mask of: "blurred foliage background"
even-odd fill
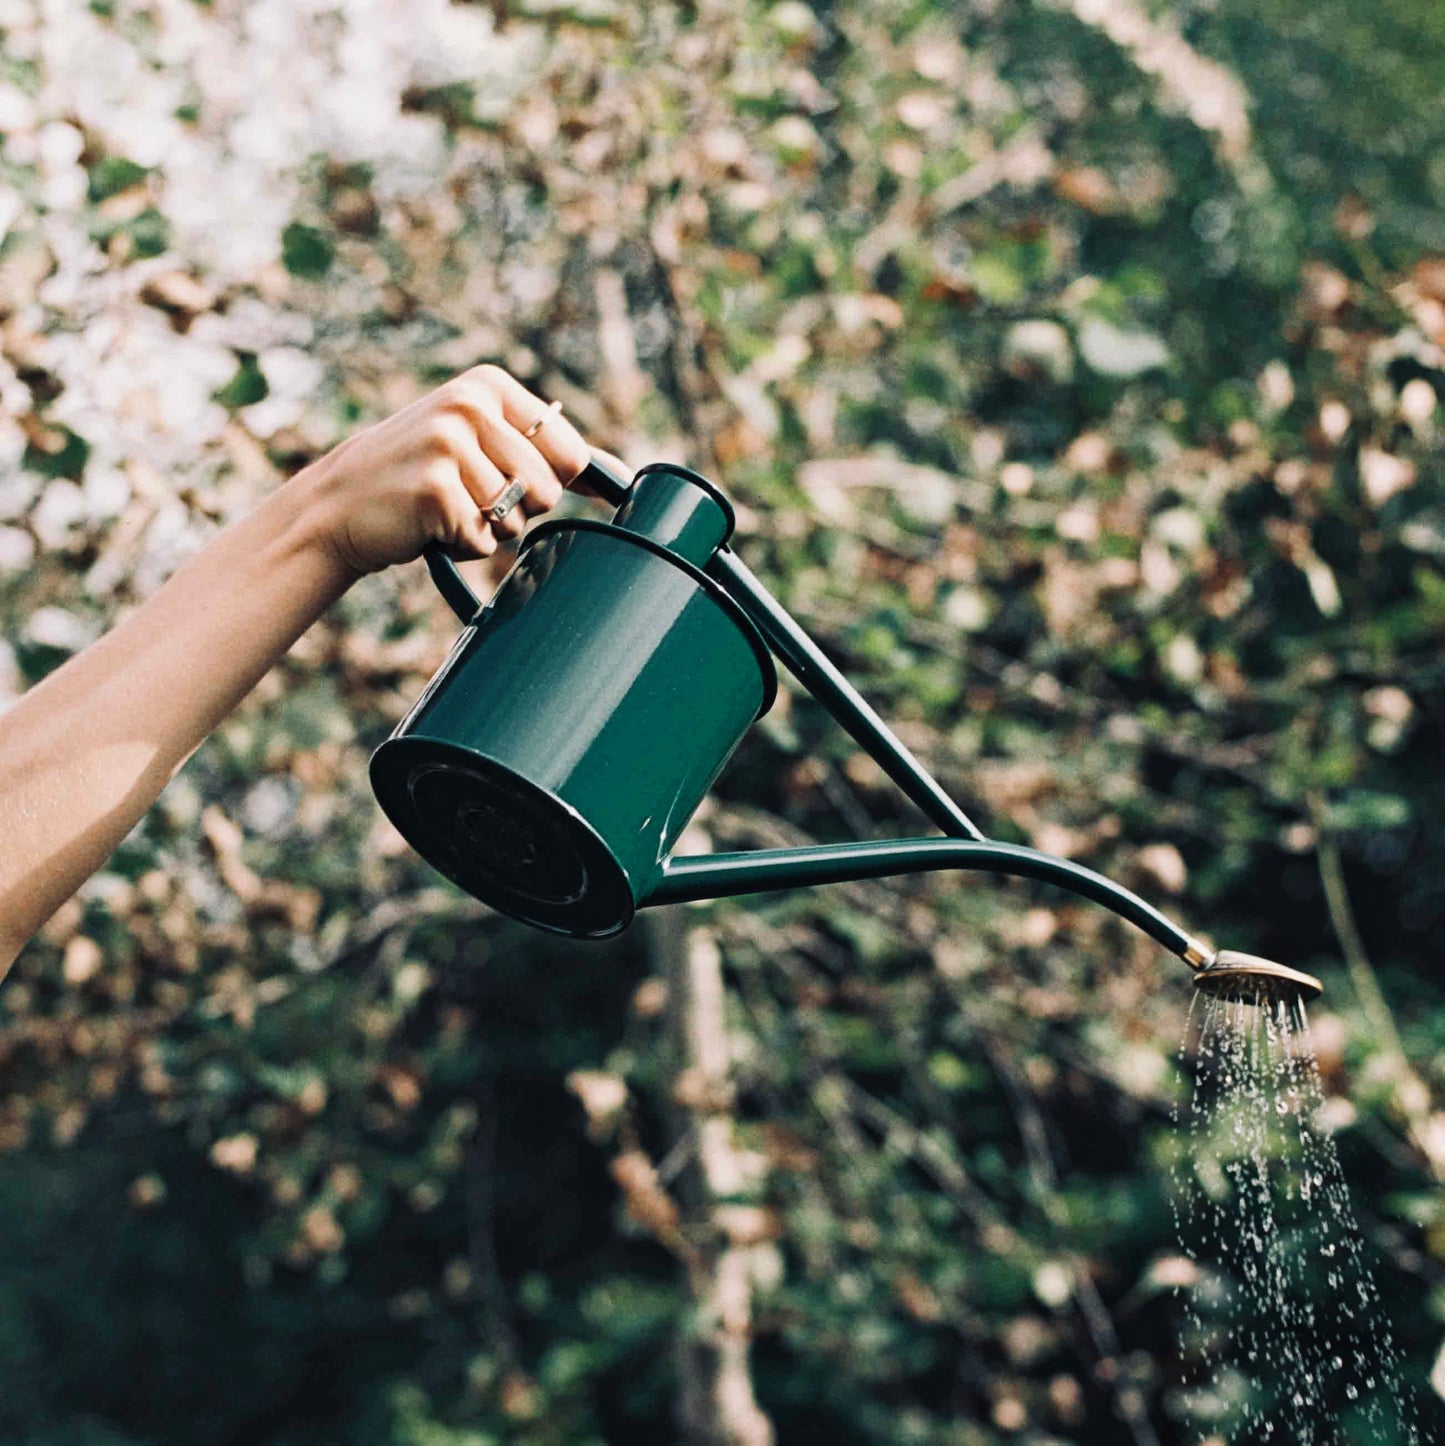
[[[1445,1387],[1445,1032],[1438,942],[1445,927],[1445,108],[1445,12],[1431,0],[1035,0],[620,3],[616,0],[0,0],[0,699],[15,696],[122,616],[218,527],[340,438],[470,364],[499,361],[632,465],[673,457],[721,479],[741,505],[741,550],[991,833],[1086,861],[1144,892],[1215,943],[1277,956],[1326,978],[1313,1026],[1346,1172],[1423,1417],[1437,1423]],[[35,1443],[901,1443],[1222,1441],[1230,1416],[1184,1328],[1166,1184],[1187,988],[1181,966],[1104,914],[1036,887],[949,875],[678,909],[602,946],[543,939],[490,915],[428,872],[381,819],[364,764],[444,655],[454,628],[418,565],[358,584],[201,750],[126,844],[20,959],[0,998],[0,1436]],[[689,843],[725,847],[918,831],[921,822],[806,697],[788,693],[741,747]]]

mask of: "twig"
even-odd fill
[[[994,1202],[974,1182],[961,1163],[941,1147],[938,1142],[899,1113],[852,1081],[840,1075],[839,1079],[845,1087],[850,1106],[856,1117],[884,1136],[884,1142],[915,1161],[964,1211],[980,1227],[1006,1231],[1011,1238],[1016,1234]]]
[[[493,1185],[495,1173],[496,1113],[493,1083],[487,1072],[477,1082],[472,1099],[478,1110],[478,1124],[465,1148],[465,1170],[466,1222],[470,1261],[476,1285],[476,1296],[486,1341],[496,1355],[503,1375],[510,1375],[520,1367],[520,1349],[511,1321],[496,1254]]]
[[[1317,860],[1330,918],[1357,998],[1375,1036],[1380,1043],[1395,1076],[1397,1104],[1405,1118],[1409,1138],[1426,1161],[1435,1180],[1445,1179],[1445,1152],[1432,1138],[1429,1088],[1413,1068],[1405,1052],[1392,1014],[1372,965],[1350,903],[1337,839],[1331,828],[1324,796],[1318,790],[1309,793],[1307,803],[1316,838]]]
[[[1321,794],[1313,791],[1308,795],[1308,808],[1315,832],[1318,866],[1330,916],[1354,989],[1374,1031],[1390,1054],[1404,1062],[1404,1051],[1391,1013],[1366,950],[1349,900],[1337,841],[1329,825],[1326,804]]]

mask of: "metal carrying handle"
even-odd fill
[[[433,582],[448,605],[463,624],[469,626],[484,605],[462,576],[455,563],[440,543],[431,543],[425,547],[422,554]],[[570,485],[586,484],[609,505],[619,505],[627,495],[629,483],[609,466],[595,456]]]

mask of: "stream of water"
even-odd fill
[[[1185,1148],[1171,1175],[1180,1245],[1198,1268],[1198,1280],[1187,1294],[1184,1352],[1196,1383],[1189,1402],[1198,1418],[1239,1446],[1333,1446],[1337,1443],[1397,1443],[1418,1446],[1425,1440],[1412,1396],[1402,1389],[1400,1361],[1370,1268],[1331,1131],[1319,1118],[1325,1095],[1302,1003],[1260,994],[1234,998],[1197,996],[1186,1027],[1184,1057],[1193,1061],[1194,1089],[1176,1113]]]

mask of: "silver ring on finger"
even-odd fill
[[[485,517],[491,522],[501,522],[525,496],[526,486],[520,479],[512,478],[499,496],[489,505],[481,509]]]
[[[546,408],[522,433],[523,438],[530,439],[537,433],[551,416],[561,411],[562,405],[561,400],[553,400]]]

